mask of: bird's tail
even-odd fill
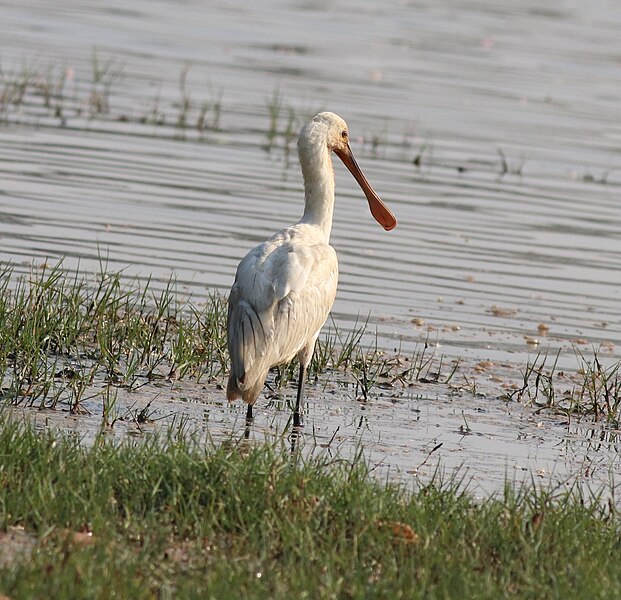
[[[229,376],[226,393],[227,400],[232,401],[236,400],[242,397],[242,391],[240,388],[240,384],[238,380],[232,371]]]
[[[231,368],[227,388],[227,399],[231,401],[241,397],[248,403],[254,403],[262,388],[267,371],[263,373],[257,373],[262,370],[258,363],[265,350],[265,330],[260,318],[252,307],[246,302],[229,302],[227,325],[228,348],[231,362]]]

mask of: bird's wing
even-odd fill
[[[229,349],[234,375],[242,382],[245,374],[257,360],[269,353],[270,366],[291,359],[307,339],[308,335],[317,332],[327,317],[334,301],[338,276],[338,262],[333,248],[326,244],[304,245],[269,241],[252,250],[240,263],[229,299],[228,332]]]
[[[306,344],[313,343],[329,314],[335,298],[338,278],[338,262],[334,249],[325,243],[321,245],[296,247],[295,254],[288,263],[289,275],[283,279],[279,294],[280,298],[275,308],[273,344],[277,350],[279,362],[289,362]]]

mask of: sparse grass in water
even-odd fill
[[[221,383],[228,368],[226,341],[226,300],[218,295],[209,295],[198,305],[180,301],[172,281],[157,291],[151,282],[124,281],[120,273],[107,273],[103,262],[101,272],[90,279],[64,272],[61,264],[33,270],[29,277],[14,279],[9,268],[0,274],[0,388],[3,399],[9,403],[52,408],[63,402],[73,412],[80,412],[85,399],[101,398],[103,423],[113,421],[114,395],[109,386],[137,389],[156,379],[184,379]],[[428,341],[417,347],[411,356],[382,351],[373,337],[369,344],[368,322],[358,322],[349,331],[343,331],[332,320],[326,332],[319,338],[308,375],[312,381],[327,373],[341,373],[340,381],[351,384],[356,398],[367,401],[385,390],[394,395],[414,382],[451,384],[460,364],[457,360],[445,368],[443,356],[438,357]],[[621,423],[621,363],[605,366],[595,351],[592,360],[578,353],[580,372],[571,374],[556,371],[557,356],[553,361],[546,355],[539,355],[524,368],[522,385],[508,396],[512,399],[532,404],[539,410],[554,410],[567,415],[584,416],[617,428]],[[294,362],[277,368],[276,385],[281,388],[297,381],[298,365]],[[465,389],[476,395],[476,384],[467,381]]]
[[[528,363],[523,372],[523,384],[509,396],[522,402],[526,401],[533,404],[542,410],[547,409],[555,411],[571,416],[582,416],[592,418],[596,421],[602,421],[614,428],[621,427],[621,363],[617,362],[605,367],[597,351],[593,351],[593,358],[588,358],[576,349],[579,366],[578,372],[571,374],[557,371],[558,354],[548,367],[549,358],[547,354],[538,354],[533,361]]]
[[[426,155],[428,155],[428,158],[426,158],[425,163],[430,164],[432,163],[433,151],[433,144],[427,140],[421,144],[416,153],[412,161],[412,162],[417,169],[420,169],[423,165],[423,161]]]
[[[2,87],[0,91],[0,115],[4,121],[7,119],[9,114],[12,110],[19,110],[24,100],[28,88],[32,79],[32,75],[28,67],[24,67],[21,71],[7,72],[0,67],[0,77]]]
[[[301,115],[290,105],[285,108],[282,96],[280,90],[276,88],[271,97],[267,100],[266,104],[269,120],[269,125],[267,131],[267,142],[265,148],[268,153],[276,148],[278,140],[281,139],[283,152],[284,170],[288,170],[291,160],[292,148],[295,147],[295,142],[300,129],[304,123],[310,119],[317,111],[308,115]],[[283,113],[286,113],[286,120],[283,126],[281,123]]]
[[[269,152],[273,148],[276,137],[279,131],[279,126],[280,114],[282,107],[282,98],[279,89],[275,88],[272,96],[267,103],[267,106],[270,123],[267,135],[267,151]]]
[[[96,48],[91,55],[90,73],[84,78],[72,66],[60,69],[53,66],[41,67],[25,64],[20,68],[8,71],[0,66],[0,122],[17,122],[28,121],[35,115],[39,116],[41,107],[63,127],[72,119],[79,119],[85,116],[90,120],[104,119],[160,126],[166,125],[166,107],[161,106],[161,89],[155,96],[148,111],[140,117],[134,118],[127,112],[115,113],[111,104],[111,98],[116,87],[123,78],[123,68],[118,64],[116,56],[102,58]],[[186,65],[181,68],[179,80],[180,98],[179,103],[172,107],[178,110],[171,124],[183,132],[193,130],[203,136],[206,131],[214,131],[220,128],[223,93],[208,85],[209,95],[200,102],[193,102],[187,87],[187,78],[190,67]],[[73,95],[68,94],[67,85],[69,81],[73,82]]]
[[[364,144],[365,148],[369,148],[369,153],[371,157],[376,157],[380,156],[380,150],[384,150],[388,143],[388,132],[385,126],[381,132],[373,132],[372,134],[364,136]]]
[[[208,129],[216,131],[220,129],[220,123],[223,93],[220,91],[211,90],[209,99],[204,101],[201,105],[196,125],[197,130],[201,133]]]
[[[498,146],[497,151],[500,161],[499,170],[499,174],[501,177],[507,174],[511,174],[521,176],[526,159],[523,155],[519,161],[512,165],[510,165],[503,150]]]
[[[621,522],[614,508],[577,492],[508,487],[499,497],[477,500],[463,491],[458,480],[444,481],[439,477],[413,491],[373,480],[363,459],[335,460],[325,456],[306,459],[277,447],[240,445],[236,442],[204,448],[184,430],[170,430],[166,436],[118,445],[101,436],[91,448],[82,448],[76,439],[38,432],[4,418],[0,419],[0,449],[3,484],[0,488],[0,533],[5,549],[0,567],[0,593],[12,598],[40,597],[67,598],[243,597],[248,598],[533,598],[537,597],[588,598],[596,590],[600,597],[612,598],[621,595],[621,576],[616,559]],[[18,531],[27,548],[11,552],[10,537]]]
[[[110,112],[110,98],[112,87],[122,76],[122,68],[116,65],[115,59],[112,57],[102,61],[99,57],[97,50],[95,49],[92,54],[92,62],[91,89],[88,102],[89,112],[91,118],[98,115],[108,115]]]
[[[191,98],[186,85],[187,76],[190,66],[186,64],[180,74],[179,83],[180,97],[178,118],[177,116],[176,126],[181,129],[185,129],[187,126],[187,115],[192,105]]]
[[[355,398],[367,401],[375,394],[378,388],[387,389],[407,386],[415,381],[438,383],[442,369],[442,357],[438,360],[427,340],[422,346],[417,348],[411,357],[403,355],[401,351],[389,353],[379,347],[376,333],[370,344],[362,340],[369,335],[368,317],[364,322],[357,318],[352,328],[344,331],[339,327],[331,316],[326,332],[317,341],[308,372],[309,379],[317,379],[324,372],[340,372],[349,374],[353,379]],[[285,387],[297,380],[299,366],[296,360],[286,365],[279,366],[275,384],[280,388]],[[451,372],[443,383],[449,383],[460,361],[454,361]]]

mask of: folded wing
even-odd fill
[[[228,327],[228,343],[231,362],[231,375],[229,387],[236,382],[238,390],[234,397],[245,396],[244,390],[256,387],[260,383],[259,393],[268,370],[272,366],[290,361],[309,343],[314,340],[332,308],[335,296],[338,277],[338,264],[335,251],[327,244],[293,244],[285,239],[268,241],[251,251],[240,263],[229,299]]]

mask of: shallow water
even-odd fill
[[[253,425],[246,429],[245,412],[239,403],[229,405],[216,385],[165,381],[140,387],[134,391],[118,388],[113,419],[104,427],[100,396],[83,401],[81,414],[71,415],[67,409],[37,410],[20,407],[13,410],[43,428],[57,429],[76,436],[88,446],[101,434],[116,439],[143,438],[170,430],[181,431],[202,443],[241,445],[248,443],[267,443],[309,456],[326,454],[336,460],[353,460],[361,453],[375,477],[401,482],[412,489],[438,476],[446,481],[461,482],[461,487],[477,495],[501,492],[506,482],[519,486],[532,484],[559,491],[578,489],[587,494],[602,494],[618,505],[621,432],[573,421],[552,412],[536,412],[533,407],[510,401],[498,401],[498,384],[478,375],[472,367],[461,364],[458,373],[478,382],[476,395],[456,385],[421,383],[409,388],[379,389],[369,402],[361,401],[353,385],[337,376],[309,385],[304,428],[300,436],[292,438],[291,407],[295,400],[295,390],[291,388],[271,394],[255,406]],[[494,369],[496,376],[511,384],[520,378],[520,372],[506,365]]]
[[[228,290],[238,261],[252,245],[300,217],[302,206],[302,186],[293,137],[277,136],[270,151],[270,103],[277,92],[282,105],[277,127],[284,132],[291,108],[294,129],[320,108],[339,112],[349,123],[354,151],[369,180],[399,218],[395,231],[384,233],[367,213],[365,199],[342,165],[336,164],[337,196],[332,242],[339,254],[341,278],[333,317],[342,328],[368,316],[381,347],[410,351],[429,338],[439,354],[523,365],[533,353],[561,350],[559,368],[576,367],[575,348],[588,354],[595,347],[606,364],[621,358],[621,158],[620,81],[621,15],[612,1],[570,2],[548,10],[536,2],[440,2],[338,3],[275,1],[261,3],[141,2],[22,2],[3,2],[0,47],[3,91],[11,77],[27,71],[58,79],[66,68],[62,116],[44,106],[41,94],[28,93],[21,104],[6,106],[0,114],[0,258],[24,273],[31,265],[64,257],[67,269],[97,270],[101,256],[110,268],[163,283],[173,276],[198,302],[208,289]],[[107,87],[92,83],[94,53],[101,69],[109,60],[109,113],[92,116],[93,102]],[[222,96],[218,130],[196,131],[200,107]],[[185,129],[176,126],[181,108],[180,75],[187,67],[186,94],[191,103]],[[493,419],[510,427],[514,417],[498,408]],[[517,448],[505,444],[498,452],[519,456]]]

